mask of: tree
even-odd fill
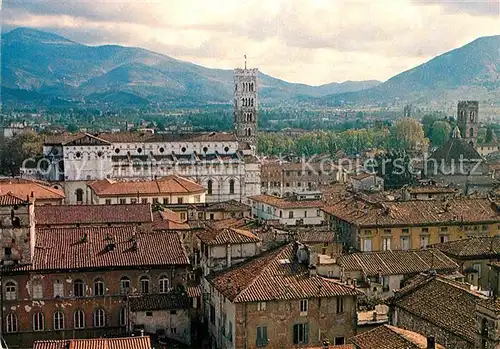
[[[78,132],[80,128],[75,123],[71,123],[65,128],[69,131],[68,132],[74,133]]]
[[[488,127],[486,133],[485,139],[485,143],[491,143],[493,142],[495,137],[494,136],[494,131],[492,127]]]
[[[397,121],[392,128],[391,131],[392,144],[394,148],[402,148],[406,150],[415,150],[426,146],[428,142],[424,135],[424,131],[421,124],[417,120],[409,118],[404,118]]]
[[[24,161],[30,159],[37,159],[41,157],[43,145],[43,136],[40,135],[33,131],[25,131],[16,135],[12,138],[7,139],[3,144],[0,144],[0,173],[9,176],[18,176]]]
[[[399,149],[388,152],[375,155],[375,169],[378,176],[384,178],[384,185],[385,189],[397,189],[402,187],[405,185],[412,185],[415,181],[415,177],[412,171],[410,158],[403,149]]]
[[[452,130],[451,125],[446,121],[437,121],[433,123],[431,131],[431,135],[430,139],[431,141],[434,146],[440,146],[446,142],[449,138]]]

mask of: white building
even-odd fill
[[[324,205],[322,194],[321,192],[302,192],[293,194],[293,197],[281,198],[265,194],[249,197],[251,204],[253,217],[264,220],[278,220],[283,225],[319,225],[324,224],[324,213],[321,209]]]
[[[86,193],[86,182],[104,179],[121,179],[126,180],[153,179],[175,174],[197,182],[207,189],[206,202],[216,202],[234,200],[245,202],[247,197],[260,194],[260,164],[254,155],[257,123],[257,69],[236,69],[235,74],[235,133],[201,133],[179,134],[129,133],[106,133],[95,135],[85,133],[53,136],[46,139],[43,149],[44,162],[40,169],[42,177],[53,182],[55,186],[64,188],[68,203],[76,203],[77,196],[82,190]],[[84,197],[83,202],[90,202],[90,198]]]

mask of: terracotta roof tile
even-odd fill
[[[28,203],[28,201],[21,199],[23,198],[18,197],[13,194],[9,192],[10,193],[2,194],[0,196],[0,206],[6,206],[23,205]]]
[[[196,285],[198,286],[187,286],[186,290],[188,297],[201,297],[202,295],[201,285]]]
[[[216,202],[218,203],[209,204],[205,211],[209,212],[218,211],[233,212],[250,211],[251,207],[245,204],[239,202],[235,200],[228,200],[230,201]]]
[[[109,142],[114,143],[146,142],[150,143],[153,142],[226,142],[236,142],[237,139],[234,133],[209,132],[201,133],[176,133],[156,134],[136,132],[124,132],[120,133],[103,133],[98,135],[98,137]]]
[[[355,345],[357,349],[427,349],[427,337],[414,332],[388,325],[384,325],[375,328],[367,332],[358,335],[348,340]],[[436,343],[436,349],[444,349],[444,347]]]
[[[307,264],[299,263],[296,256],[298,243],[289,243],[278,248],[267,252],[235,265],[228,269],[210,274],[206,277],[208,282],[232,302],[236,303],[307,298],[320,297],[355,296],[361,293],[354,288],[319,276],[310,276]]]
[[[272,206],[284,209],[291,208],[315,208],[313,207],[321,208],[325,206],[325,203],[321,200],[297,200],[293,197],[289,198],[283,198],[277,197],[270,195],[263,194],[249,197],[250,200],[260,203],[263,203]]]
[[[141,195],[150,194],[157,195],[184,194],[189,194],[202,193],[206,191],[204,187],[191,180],[175,175],[172,175],[151,181],[112,181],[107,179],[94,181],[89,184],[89,187],[100,197],[127,195],[127,196],[141,194]]]
[[[152,349],[149,336],[144,336],[142,337],[112,338],[86,339],[53,340],[49,341],[35,341],[33,345],[33,349]]]
[[[347,271],[352,271],[361,270],[367,276],[376,276],[379,272],[383,275],[403,275],[423,272],[432,269],[441,272],[452,272],[458,270],[459,266],[442,252],[436,249],[405,251],[400,250],[396,251],[365,252],[343,255],[338,258],[338,263]]]
[[[61,225],[90,224],[102,225],[110,223],[151,223],[152,219],[151,204],[128,204],[126,205],[49,205],[39,206],[35,208],[35,217],[37,225],[52,225],[50,226]]]
[[[35,199],[64,199],[65,195],[63,191],[46,186],[39,183],[34,182],[20,183],[12,183],[0,182],[0,194],[9,192],[16,196],[21,198],[25,198],[29,196],[33,193]]]
[[[189,261],[180,239],[176,233],[162,232],[142,232],[136,227],[102,227],[80,228],[53,228],[37,229],[36,244],[32,265],[28,269],[35,270],[57,270],[138,266],[187,265]]]
[[[422,277],[397,291],[391,302],[395,307],[400,308],[428,322],[468,341],[474,344],[475,338],[476,318],[475,313],[477,304],[486,297],[470,291],[468,284],[464,284],[445,279],[438,276],[429,276],[427,277]]]
[[[242,229],[233,228],[229,227],[230,228],[216,229],[211,229],[209,228],[197,233],[198,238],[204,243],[208,245],[219,245],[234,244],[253,243],[257,243],[261,241],[256,235],[249,231]]]
[[[168,209],[164,209],[161,211],[157,211],[153,212],[153,224],[152,226],[154,230],[189,230],[192,228],[190,224],[184,220],[185,221],[181,221],[179,213]]]
[[[327,213],[347,222],[363,227],[427,225],[434,225],[445,223],[452,225],[460,225],[466,223],[493,223],[498,222],[500,218],[500,214],[497,208],[488,199],[474,198],[454,198],[444,202],[440,200],[416,201],[390,202],[382,202],[376,203],[370,202],[356,198],[349,198],[322,209]]]
[[[458,193],[459,191],[458,189],[450,187],[428,186],[423,186],[419,187],[411,187],[407,189],[410,194],[449,194]]]
[[[136,297],[129,297],[130,307],[131,311],[135,312],[140,311],[168,310],[181,309],[188,309],[190,306],[190,301],[187,295],[180,294],[174,293],[170,293],[166,294],[153,294],[143,295]]]
[[[432,245],[431,247],[438,249],[444,253],[454,258],[461,258],[478,259],[478,257],[486,257],[484,258],[497,257],[500,255],[500,239],[499,235],[494,237],[475,237],[453,241],[451,241],[444,243]]]

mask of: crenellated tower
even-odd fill
[[[245,69],[237,68],[234,72],[235,91],[234,96],[234,119],[236,136],[240,142],[246,142],[255,148],[256,144],[256,140],[258,120],[258,76],[259,72],[257,68],[247,69],[245,57]]]

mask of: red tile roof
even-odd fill
[[[413,282],[396,292],[391,301],[392,305],[436,326],[447,331],[452,334],[462,338],[471,343],[474,343],[476,334],[476,307],[480,301],[487,298],[479,294],[470,291],[470,285],[449,280],[436,276],[428,276],[426,277],[419,277]]]
[[[27,204],[29,202],[9,192],[10,193],[0,194],[0,206],[10,206]]]
[[[131,312],[146,311],[178,309],[188,309],[190,306],[190,300],[186,294],[180,294],[171,292],[173,293],[159,294],[153,294],[143,295],[136,297],[129,297],[130,307]]]
[[[178,234],[166,232],[141,232],[138,227],[102,227],[80,228],[46,228],[37,230],[36,239],[36,245],[31,270],[58,270],[139,266],[188,265],[189,261]]]
[[[491,258],[500,256],[500,239],[499,235],[494,237],[475,237],[438,244],[433,245],[432,247],[438,249],[444,253],[454,258],[463,259],[479,259],[482,257],[487,258]]]
[[[98,135],[98,137],[109,142],[114,143],[149,142],[147,143],[156,142],[236,142],[237,140],[235,133],[210,132],[190,133],[172,133],[158,134],[135,132],[134,133],[128,132],[123,132],[121,133],[102,133]]]
[[[152,219],[151,204],[129,204],[125,205],[49,205],[39,206],[35,208],[35,217],[37,225],[50,225],[52,226],[59,225],[92,224],[99,225],[106,225],[109,223],[152,223]]]
[[[168,209],[164,209],[163,211],[157,211],[153,212],[153,224],[152,226],[154,230],[190,230],[191,228],[190,224],[180,219],[180,215],[178,213]]]
[[[250,211],[251,207],[245,204],[239,202],[235,200],[228,200],[230,201],[219,202],[210,204],[206,209],[207,212],[222,211],[229,212],[233,212]]]
[[[47,341],[36,341],[33,345],[33,349],[152,349],[149,336],[144,336],[142,337],[112,338],[86,339],[53,340]]]
[[[151,181],[112,181],[107,179],[94,181],[89,184],[89,187],[95,192],[97,196],[104,197],[113,197],[123,195],[127,196],[140,194],[143,195],[149,194],[154,195],[188,194],[202,193],[206,191],[204,187],[191,180],[175,175],[172,175]]]
[[[313,208],[315,207],[320,208],[324,207],[325,203],[321,200],[297,200],[293,197],[289,198],[281,198],[270,195],[262,194],[258,195],[249,197],[249,199],[258,203],[263,203],[272,206],[284,209],[293,208]]]
[[[198,238],[204,243],[208,245],[217,245],[236,244],[253,243],[257,243],[261,241],[257,236],[248,230],[232,228],[226,228],[219,230],[213,230],[209,228],[197,233]]]
[[[490,202],[488,199],[474,198],[456,198],[445,201],[438,200],[393,202],[384,202],[376,203],[370,202],[356,198],[349,198],[323,209],[328,214],[355,225],[362,227],[379,227],[425,225],[436,225],[445,223],[451,225],[459,225],[469,223],[497,223],[500,219],[500,214],[494,203]]]
[[[375,328],[367,332],[358,335],[348,340],[355,345],[357,349],[427,349],[427,337],[411,331],[388,325],[384,325]],[[436,349],[444,349],[444,347],[436,343]]]
[[[319,276],[310,276],[307,264],[298,262],[297,255],[298,243],[289,243],[278,248],[264,253],[219,272],[212,273],[206,277],[208,282],[232,302],[238,303],[243,302],[250,302],[308,298],[321,297],[356,296],[361,293],[354,288]]]
[[[423,272],[431,269],[443,272],[452,272],[458,270],[459,266],[452,260],[443,253],[436,249],[423,249],[419,250],[405,251],[400,250],[394,251],[365,252],[343,255],[338,258],[338,263],[347,271],[362,271],[365,276],[376,276],[379,272],[382,275],[403,275]]]
[[[12,183],[0,182],[0,194],[7,193],[9,192],[16,196],[21,198],[25,198],[29,196],[33,193],[35,199],[59,199],[61,200],[65,198],[65,195],[63,191],[46,186],[39,183],[34,182],[18,183]]]

